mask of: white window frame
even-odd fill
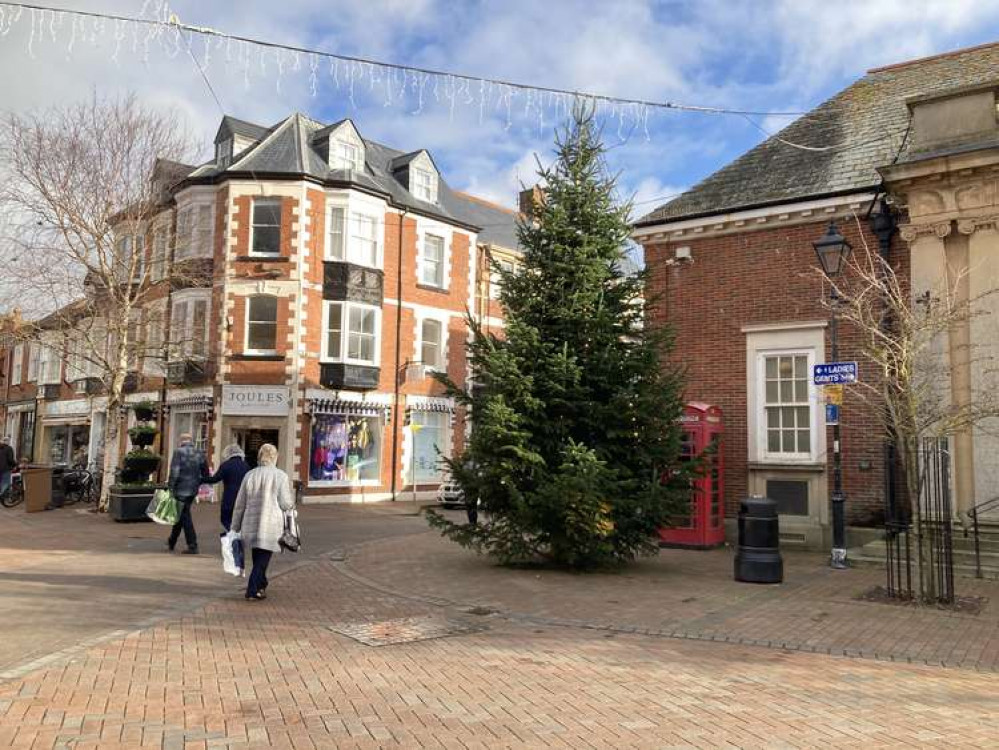
[[[451,274],[453,263],[452,252],[455,230],[447,224],[420,218],[417,222],[417,240],[416,285],[442,291],[449,291],[451,287]],[[426,238],[428,234],[443,238],[444,242],[443,264],[443,286],[423,282],[424,266],[426,255]],[[473,245],[469,243],[470,253]]]
[[[821,426],[818,419],[818,391],[812,380],[811,375],[815,362],[815,350],[808,348],[792,348],[790,349],[760,349],[756,351],[756,381],[755,418],[758,452],[764,462],[775,464],[789,464],[812,463],[817,462],[819,453],[818,436]],[[767,430],[766,376],[765,367],[766,359],[774,357],[796,357],[804,356],[806,360],[807,403],[809,410],[809,449],[808,453],[798,452],[779,452],[773,453],[768,450]]]
[[[150,259],[150,280],[154,283],[162,280],[166,277],[169,257],[169,249],[170,233],[168,224],[162,222],[154,226],[152,237],[152,245]]]
[[[147,374],[161,377],[164,373],[163,359],[161,355],[162,345],[166,343],[169,332],[167,328],[167,301],[165,298],[151,303],[145,310],[144,322],[145,334],[142,369]]]
[[[446,289],[447,252],[447,238],[441,235],[427,231],[423,236],[421,249],[422,261],[420,265],[420,276],[419,281],[420,285],[432,287],[438,289]],[[439,278],[427,280],[426,276],[429,269],[429,247],[431,238],[440,241],[440,256],[437,267]]]
[[[363,144],[357,143],[353,137],[345,137],[341,135],[331,139],[330,143],[331,165],[332,169],[346,169],[363,172],[366,155]],[[352,150],[354,154],[348,155],[347,150]]]
[[[62,380],[63,351],[61,339],[50,335],[41,342],[42,350],[40,359],[39,376],[39,385],[51,385],[60,384]]]
[[[11,373],[10,382],[12,386],[21,384],[22,380],[22,376],[24,353],[24,344],[19,343],[14,347],[12,356]]]
[[[417,166],[413,166],[410,171],[411,193],[418,199],[431,203],[436,203],[438,194],[438,175],[433,170],[424,168]]]
[[[28,345],[28,363],[26,381],[27,383],[36,382],[38,378],[40,353],[39,343],[33,342]]]
[[[332,203],[328,206],[326,217],[325,259],[329,261],[346,262],[349,256],[349,210],[345,204],[337,203]],[[334,253],[333,231],[334,219],[334,212],[340,212],[341,216],[340,233],[340,256]]]
[[[376,214],[359,211],[350,211],[347,226],[348,237],[346,251],[347,261],[357,265],[375,268],[382,268],[382,243],[379,229],[381,222]],[[362,237],[358,231],[362,220],[372,226],[374,231],[374,238]],[[367,243],[374,241],[374,254],[373,263],[367,252],[368,247]],[[365,244],[366,252],[362,255],[360,249],[362,240]]]
[[[243,349],[243,354],[258,356],[272,356],[278,354],[278,327],[279,313],[281,301],[286,298],[270,294],[254,294],[248,295],[245,299],[244,332]],[[254,349],[249,347],[252,300],[259,298],[271,298],[275,300],[275,317],[274,321],[275,331],[275,347],[272,349]],[[266,323],[266,321],[255,321],[259,323]]]
[[[171,304],[169,334],[170,358],[176,360],[203,360],[207,358],[211,312],[211,289],[190,289],[177,292],[172,296]],[[204,331],[194,331],[194,310],[197,302],[204,302],[205,306]],[[193,351],[193,342],[200,332],[200,341],[205,341],[204,352],[195,355]],[[177,314],[183,309],[183,316]]]
[[[174,251],[174,261],[181,261],[196,258],[212,258],[214,253],[214,199],[202,195],[199,199],[186,201],[178,207]]]
[[[502,278],[497,270],[490,268],[489,277],[489,295],[491,299],[498,299],[502,286]],[[513,261],[505,258],[495,259],[494,262],[505,270],[509,270],[511,273],[516,271],[518,265]]]
[[[380,366],[382,338],[382,310],[380,306],[351,302],[332,301],[326,300],[323,307],[321,361],[373,367]],[[348,351],[350,331],[350,312],[353,308],[374,311],[375,315],[374,348],[374,357],[373,361],[352,358],[348,356]],[[341,316],[340,357],[332,357],[329,352],[329,335],[328,323],[331,306],[341,306]]]
[[[428,370],[439,372],[446,372],[448,363],[448,350],[449,336],[448,325],[449,317],[429,314],[417,314],[415,335],[414,340],[415,345],[413,357],[414,361],[419,363]],[[441,336],[439,346],[439,363],[429,363],[423,360],[423,331],[424,323],[429,321],[440,324]]]
[[[252,198],[250,208],[249,233],[249,245],[247,249],[248,255],[253,257],[268,258],[277,258],[281,257],[281,217],[283,213],[283,199],[279,196],[261,196]],[[278,235],[277,246],[275,252],[259,252],[254,250],[255,224],[254,217],[255,209],[259,203],[274,205],[278,206]]]

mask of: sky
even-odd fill
[[[301,47],[480,77],[622,97],[764,112],[808,111],[874,67],[999,39],[999,4],[966,0],[742,0],[624,0],[606,1],[468,0],[171,0],[169,10],[185,23]],[[76,25],[61,16],[25,11],[15,18],[9,8],[0,19],[0,109],[19,113],[48,108],[83,97],[131,92],[166,111],[197,135],[207,159],[222,112],[269,126],[297,110],[327,124],[350,116],[363,136],[404,151],[428,148],[449,185],[513,207],[520,187],[535,183],[536,159],[551,160],[555,125],[565,120],[566,100],[473,83],[449,88],[448,81],[386,72],[366,66],[331,66],[327,59],[194,38],[189,53],[186,40],[167,35],[148,41],[147,30],[118,23]],[[713,172],[792,120],[784,115],[739,116],[605,106],[600,112],[609,168],[617,175],[620,195],[635,200],[635,216],[646,213]],[[38,0],[42,5],[153,18],[165,12],[162,0]],[[193,53],[204,70],[218,103],[189,55]]]

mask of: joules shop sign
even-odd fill
[[[288,387],[250,386],[224,385],[222,395],[222,415],[278,416],[287,416],[289,412],[290,396]]]

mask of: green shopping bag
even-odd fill
[[[179,504],[170,491],[165,489],[160,489],[155,491],[153,498],[148,507],[146,513],[149,518],[157,523],[165,525],[175,525],[179,519],[180,511]]]

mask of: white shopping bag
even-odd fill
[[[220,539],[223,563],[223,568],[226,573],[239,577],[244,576],[244,570],[242,566],[243,560],[241,559],[237,560],[234,550],[234,542],[240,542],[240,533],[230,531],[221,535]]]

